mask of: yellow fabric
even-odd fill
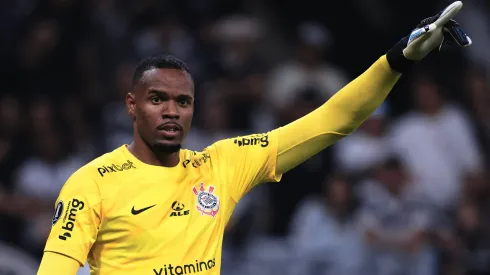
[[[280,181],[282,174],[354,130],[380,105],[400,76],[390,70],[385,57],[381,57],[366,72],[340,91],[324,105],[307,116],[288,125],[267,133],[222,140],[215,143],[200,153],[181,149],[179,166],[171,167],[154,166],[142,163],[130,153],[125,145],[96,159],[75,172],[65,184],[55,204],[54,223],[45,248],[45,256],[52,252],[75,259],[80,266],[88,260],[92,275],[147,274],[159,275],[206,274],[219,274],[221,262],[221,252],[224,230],[237,202],[253,187],[259,183]],[[41,265],[41,270],[51,270],[50,255]],[[70,266],[66,265],[66,270],[58,269],[61,274],[74,275]]]
[[[253,186],[261,182],[278,181],[276,174],[277,136],[273,134],[261,134],[219,141],[201,152],[181,150],[179,166],[169,168],[144,164],[129,152],[126,145],[100,157],[75,172],[65,184],[56,202],[55,221],[45,247],[45,253],[53,252],[65,255],[83,264],[88,259],[92,275],[133,274],[219,274],[221,261],[221,249],[225,227],[238,200]],[[42,266],[42,271],[51,268]],[[148,207],[145,211],[138,213],[141,209]]]
[[[401,75],[390,68],[385,56],[383,56],[362,74],[339,91],[329,100],[315,111],[285,126],[272,131],[277,132],[279,144],[278,149],[277,174],[283,174],[337,141],[353,132],[380,106],[396,83]]]
[[[38,269],[37,275],[75,275],[79,269],[80,265],[76,260],[67,256],[56,253],[46,252],[43,256],[39,270]]]

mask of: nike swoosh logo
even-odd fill
[[[156,205],[151,205],[153,206],[149,206],[141,209],[136,210],[133,205],[133,208],[132,206],[131,212],[133,215],[137,215],[155,206]]]

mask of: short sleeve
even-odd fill
[[[101,219],[101,198],[98,186],[91,175],[83,173],[79,170],[69,178],[63,187],[55,204],[54,213],[52,223],[52,228],[45,247],[45,252],[56,252],[70,257],[75,259],[82,265],[86,262],[87,256],[96,239]]]
[[[278,147],[277,132],[273,131],[267,133],[244,136],[218,141],[212,145],[207,149],[212,159],[216,164],[219,173],[225,177],[226,183],[231,192],[232,197],[236,202],[248,192],[252,188],[258,184],[266,182],[277,182],[281,180],[281,175],[276,174],[277,149]]]

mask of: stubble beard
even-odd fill
[[[174,153],[179,152],[182,146],[180,145],[182,144],[170,144],[156,143],[151,146],[152,150],[155,154],[170,154]]]

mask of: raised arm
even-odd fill
[[[401,40],[385,55],[380,58],[365,72],[342,89],[321,107],[304,117],[276,130],[278,139],[278,145],[276,173],[281,174],[291,169],[342,138],[348,135],[358,128],[385,99],[401,75],[408,70],[416,61],[420,61],[433,50],[444,45],[443,42],[455,42],[460,46],[465,47],[471,45],[471,40],[460,27],[458,23],[451,19],[461,10],[463,3],[456,1],[434,16],[423,20],[409,35]]]
[[[276,169],[278,174],[282,174],[293,168],[340,139],[348,135],[358,128],[385,99],[402,74],[392,70],[385,56],[382,56],[366,71],[338,92],[329,100],[319,108],[307,115],[283,127],[276,129],[278,140],[277,164]]]
[[[283,174],[357,129],[384,100],[392,89],[402,74],[408,71],[413,64],[419,61],[436,48],[444,45],[445,41],[455,42],[461,46],[470,46],[471,41],[452,18],[462,8],[462,3],[457,1],[435,16],[423,20],[410,35],[402,39],[384,55],[382,56],[362,74],[339,91],[329,100],[319,108],[307,115],[287,125],[267,133],[246,136],[221,140],[206,149],[206,153],[214,164],[217,173],[229,183],[231,196],[236,202],[254,186],[264,182],[278,182]]]

